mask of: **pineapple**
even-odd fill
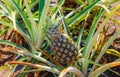
[[[73,41],[73,40],[70,39],[68,35],[67,37],[67,34],[60,34],[58,27],[52,27],[54,28],[50,28],[49,33],[50,36],[52,40],[51,44],[51,48],[54,54],[55,59],[63,65],[67,65],[72,63],[76,58],[77,54],[78,56],[78,50],[76,46],[75,48],[75,45]]]

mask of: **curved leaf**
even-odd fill
[[[0,44],[5,44],[15,47],[19,49],[20,49],[22,50],[17,50],[17,52],[31,57],[36,59],[37,60],[45,63],[49,65],[53,65],[53,64],[45,59],[34,54],[29,52],[29,50],[20,45],[13,42],[10,42],[6,40],[0,40]]]
[[[109,63],[102,66],[97,69],[91,73],[88,77],[97,77],[102,73],[107,70],[113,67],[120,66],[120,62],[111,62],[113,63]]]
[[[69,67],[63,70],[62,71],[59,76],[60,77],[65,77],[63,76],[69,72],[72,72],[76,74],[77,77],[85,77],[83,73],[75,67]]]

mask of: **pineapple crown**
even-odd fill
[[[49,28],[47,32],[49,37],[52,39],[54,39],[60,35],[59,28],[59,23],[56,23],[55,25]]]

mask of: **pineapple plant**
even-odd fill
[[[66,13],[63,14],[64,10],[64,8],[62,11],[62,4],[66,1],[64,0],[55,0],[57,4],[53,8],[49,7],[50,3],[50,0],[3,0],[0,4],[0,8],[1,8],[0,12],[0,16],[2,16],[0,19],[0,24],[7,26],[11,29],[11,28],[22,35],[29,48],[24,47],[21,43],[16,40],[16,43],[14,40],[6,41],[6,39],[2,39],[0,40],[0,44],[7,44],[16,48],[20,49],[20,51],[16,51],[16,54],[22,56],[17,60],[8,62],[9,66],[11,66],[15,65],[15,68],[11,69],[12,71],[9,76],[11,76],[15,77],[16,73],[18,73],[19,77],[40,77],[38,76],[45,77],[50,77],[48,73],[52,73],[51,77],[62,77],[66,74],[67,74],[68,77],[75,77],[74,73],[75,74],[79,77],[92,77],[99,76],[101,73],[110,68],[113,67],[120,65],[120,62],[114,62],[110,64],[109,63],[98,68],[95,67],[99,65],[100,58],[107,49],[111,43],[116,37],[118,35],[113,35],[113,37],[106,42],[104,46],[100,51],[102,51],[97,56],[96,60],[93,60],[95,52],[98,50],[94,50],[94,46],[96,42],[98,42],[96,38],[99,34],[103,35],[101,33],[105,23],[110,17],[111,15],[105,18],[100,27],[96,28],[99,21],[103,15],[104,11],[102,4],[107,5],[101,2],[104,0],[87,1],[79,2],[80,8],[78,5],[75,9],[71,9],[70,13],[66,15]],[[90,29],[88,34],[87,35],[89,36],[84,37],[82,33],[85,31],[84,24],[83,22],[82,26],[83,26],[79,33],[79,36],[76,38],[75,36],[76,45],[71,38],[67,35],[71,34],[65,29],[65,27],[69,27],[73,25],[77,25],[82,21],[86,22],[86,21],[91,14],[90,11],[91,13],[92,8],[98,6],[101,8],[97,15],[97,12],[94,18],[94,15],[93,18],[91,26],[90,24]],[[49,33],[48,33],[51,39],[51,49],[52,49],[55,60],[51,58],[51,54],[50,54],[48,49],[45,49],[49,46],[44,33],[44,29],[49,26],[50,26],[55,23],[60,22],[58,21],[62,21],[63,22],[59,24],[64,26],[65,32],[60,33],[59,28],[60,27],[55,25],[55,27],[49,29]],[[23,65],[24,67],[23,69],[17,72],[15,71],[16,69],[16,64],[19,65]],[[82,39],[86,40],[86,43],[82,49],[80,46],[80,42],[81,44]],[[31,12],[31,10],[34,10],[34,6],[39,4],[39,9],[35,12]],[[59,67],[56,67],[60,65],[55,61],[57,61],[63,65],[67,65],[68,66],[63,68]],[[83,53],[82,60],[78,56],[81,54],[78,51]],[[71,65],[75,60],[76,64],[75,65]],[[119,29],[116,33],[120,34],[120,30]],[[7,17],[8,19],[7,20],[2,17]],[[28,75],[29,70],[31,73],[31,71],[33,72]],[[71,73],[67,73],[68,72],[74,72],[73,74]],[[114,11],[112,13],[116,11],[114,9]],[[91,53],[93,54],[91,57]],[[42,74],[40,73],[44,73],[44,75]],[[31,76],[31,74],[35,74],[33,75]]]
[[[60,61],[60,64],[64,65],[68,65],[74,62],[78,54],[78,50],[76,46],[75,45],[75,44],[71,38],[66,34],[65,33],[61,33],[60,29],[58,28],[61,28],[56,26],[54,27],[53,27],[49,29],[49,33],[48,33],[51,38],[51,48],[53,52],[55,60],[56,59],[59,63]]]

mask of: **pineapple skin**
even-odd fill
[[[75,48],[75,45],[73,41],[73,40],[70,39],[69,36],[66,35],[66,34],[63,34],[59,35],[53,38],[55,39],[53,41],[52,39],[51,48],[54,54],[55,59],[63,65],[69,65],[74,61],[75,61],[76,58],[78,54],[78,50],[76,46]]]

